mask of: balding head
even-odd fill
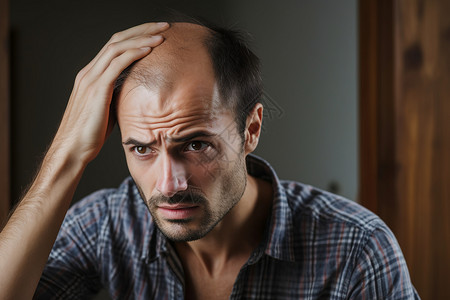
[[[225,29],[212,25],[208,25],[188,23],[171,23],[171,27],[161,34],[166,39],[147,56],[133,64],[120,75],[116,83],[114,98],[119,96],[122,85],[129,79],[134,81],[138,84],[149,88],[158,87],[171,88],[173,84],[183,78],[187,78],[196,72],[210,73],[217,83],[222,105],[234,111],[239,130],[244,131],[245,121],[247,116],[254,106],[260,99],[262,92],[262,87],[259,69],[259,59],[250,51],[240,32]]]
[[[193,72],[210,72],[214,75],[210,57],[206,47],[206,41],[211,32],[205,27],[200,25],[188,23],[173,23],[169,29],[161,34],[165,39],[163,43],[157,47],[153,49],[151,54],[138,61],[132,68],[128,77],[136,82],[149,88],[158,87],[158,88],[165,87],[169,88],[179,79],[186,76]]]

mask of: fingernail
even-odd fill
[[[150,50],[152,48],[150,47],[141,47],[140,49],[145,52]]]
[[[156,41],[161,39],[164,37],[160,35],[155,35],[151,37],[152,40],[156,40]]]
[[[158,22],[157,24],[159,27],[163,27],[169,24],[166,22]]]

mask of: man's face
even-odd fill
[[[169,238],[176,241],[188,241],[198,239],[204,236],[216,226],[233,206],[241,199],[245,189],[247,177],[242,139],[238,132],[233,112],[223,107],[220,101],[212,67],[205,49],[197,49],[191,58],[189,53],[174,67],[168,68],[166,64],[158,64],[156,72],[160,78],[152,84],[143,85],[129,79],[124,85],[118,103],[118,119],[128,166],[131,174],[151,214],[161,231]],[[162,56],[155,55],[155,59]]]

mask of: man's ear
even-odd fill
[[[249,154],[255,150],[258,144],[262,126],[263,110],[263,106],[261,103],[257,103],[252,110],[248,116],[246,120],[245,135],[245,143],[244,147],[245,151],[245,155]]]

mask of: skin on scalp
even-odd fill
[[[215,78],[210,56],[205,46],[205,41],[210,33],[206,27],[200,25],[188,23],[172,23],[170,28],[161,34],[165,39],[163,43],[152,50],[151,54],[138,61],[132,69],[129,78],[150,89],[155,86],[161,88],[171,89],[174,83],[187,76],[191,73],[207,71],[211,79]]]
[[[187,241],[201,238],[211,231],[239,201],[244,193],[247,180],[242,141],[237,132],[237,128],[233,112],[222,105],[219,94],[210,57],[204,42],[209,30],[201,26],[184,23],[176,23],[164,33],[165,41],[149,55],[136,63],[126,81],[118,98],[117,115],[129,169],[155,221],[162,232],[172,240]],[[165,220],[158,205],[170,203],[170,197],[176,194],[195,193],[199,207],[198,212],[192,217],[181,221]],[[216,136],[209,141],[213,146],[205,147],[204,151],[185,151],[186,143],[171,143],[174,138],[201,131],[210,133]],[[148,157],[137,154],[133,145],[126,145],[129,138],[137,140],[141,144],[153,143]],[[235,136],[229,136],[231,131]]]

